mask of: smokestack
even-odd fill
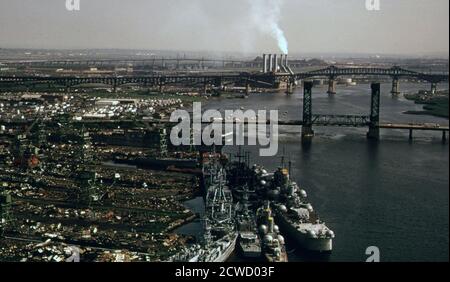
[[[273,57],[274,57],[273,62],[274,60],[273,71],[275,74],[278,70],[278,61],[277,54],[274,54]]]
[[[280,72],[281,71],[283,66],[283,54],[281,54],[279,60],[279,65],[278,63],[279,67]]]
[[[287,69],[288,67],[288,56],[286,53],[285,57],[285,61],[284,64]]]
[[[280,71],[282,72],[286,72],[284,73],[288,72],[287,67],[285,63],[286,58],[287,60],[287,55],[281,54],[280,63]]]
[[[263,54],[263,73],[267,73],[267,55],[265,54]]]
[[[272,56],[274,55],[270,54],[268,55],[268,59],[269,65],[268,72],[273,70],[273,60]]]

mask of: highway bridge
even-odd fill
[[[288,92],[290,92],[298,80],[305,80],[316,77],[325,77],[329,78],[329,86],[328,93],[332,94],[336,92],[336,78],[342,76],[348,77],[361,76],[369,77],[378,76],[391,77],[393,80],[392,93],[398,93],[399,87],[399,79],[404,78],[410,78],[431,83],[431,92],[435,92],[437,88],[437,84],[444,81],[448,81],[449,75],[445,73],[438,74],[434,73],[421,73],[408,70],[395,66],[391,68],[340,68],[333,66],[325,68],[318,70],[291,74],[287,73],[219,73],[162,75],[142,76],[13,76],[0,76],[0,86],[5,85],[33,85],[40,84],[55,85],[69,89],[71,87],[88,84],[102,84],[111,86],[114,90],[120,86],[130,84],[140,85],[146,87],[151,87],[158,86],[162,89],[166,85],[177,84],[204,85],[202,86],[221,87],[229,83],[243,83],[248,86],[253,85],[258,85],[273,86],[282,81],[286,82],[288,86]]]
[[[178,57],[174,58],[162,57],[154,57],[145,59],[129,58],[107,59],[84,59],[62,60],[2,60],[1,63],[9,67],[53,68],[58,67],[62,68],[85,67],[125,67],[130,66],[137,67],[142,66],[159,67],[163,68],[172,67],[179,69],[181,67],[198,68],[200,69],[204,67],[244,67],[260,68],[262,63],[260,62],[239,60],[235,59],[223,59],[201,58],[196,58]]]

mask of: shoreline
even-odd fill
[[[440,91],[434,94],[426,91],[420,91],[416,94],[405,94],[404,96],[407,100],[414,101],[415,104],[422,105],[423,111],[407,111],[403,112],[404,114],[415,115],[425,115],[443,118],[449,119],[449,90],[443,90],[445,91]]]

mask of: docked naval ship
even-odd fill
[[[257,229],[256,221],[256,217],[254,211],[250,210],[249,206],[248,197],[248,189],[246,186],[242,189],[244,193],[241,199],[236,206],[236,223],[238,234],[238,248],[239,252],[242,257],[252,259],[261,258],[262,254],[261,247],[261,242],[258,236]]]
[[[205,230],[205,241],[204,245],[205,247],[203,253],[200,255],[199,260],[201,262],[223,262],[227,261],[234,251],[236,245],[237,235],[234,230],[228,230],[231,232],[219,237],[213,238],[215,237],[211,234],[216,231],[213,225],[211,227],[207,226]],[[221,233],[224,229],[220,229]]]
[[[200,258],[200,261],[209,262],[225,262],[231,255],[234,252],[238,235],[236,229],[234,215],[234,205],[231,191],[226,184],[226,171],[221,163],[221,159],[215,159],[206,171],[207,175],[205,205],[206,222],[204,236],[205,241],[204,243],[206,251]]]
[[[227,162],[227,160],[225,156],[219,153],[211,152],[206,153],[201,153],[202,179],[202,184],[203,194],[206,196],[208,192],[208,188],[220,179],[221,182],[226,182],[226,173],[224,173],[224,167]]]
[[[216,155],[211,158],[209,166],[204,166],[204,173],[206,194],[205,201],[205,212],[207,219],[207,225],[205,229],[206,246],[208,250],[205,261],[216,262],[223,262],[227,260],[234,251],[238,234],[237,233],[234,218],[234,205],[231,191],[227,185],[226,172],[224,165],[225,160],[222,155]]]
[[[207,218],[204,218],[204,230],[203,237],[200,243],[199,243],[186,247],[179,252],[173,256],[169,258],[169,262],[226,262],[233,252],[235,248],[236,242],[236,234],[233,232],[224,236],[219,238],[215,238],[212,234],[212,228],[209,224]]]
[[[297,184],[290,179],[288,170],[281,168],[274,174],[274,182],[279,192],[279,196],[278,201],[275,205],[275,212],[277,221],[281,229],[288,236],[294,240],[299,245],[306,250],[318,252],[331,252],[333,247],[332,242],[335,236],[334,232],[326,226],[325,222],[321,221],[311,204],[307,202],[307,195],[306,191],[299,188]]]
[[[205,209],[211,228],[212,235],[216,237],[220,237],[235,231],[234,216],[234,208],[233,199],[231,191],[226,184],[226,171],[222,168],[220,168],[212,179],[212,183],[207,188],[207,192],[205,200]]]
[[[279,227],[275,223],[275,222],[269,200],[257,210],[257,223],[259,226],[259,235],[261,236],[262,240],[261,244],[262,248],[262,254],[266,261],[271,262],[287,262],[288,260],[287,254],[285,246],[285,242],[284,238],[280,233]]]
[[[274,209],[275,218],[282,232],[294,241],[300,247],[306,250],[316,252],[331,252],[333,247],[332,243],[335,236],[334,232],[322,221],[314,210],[311,204],[307,202],[307,194],[305,190],[300,189],[296,183],[290,179],[289,170],[285,168],[281,167],[273,174],[267,173],[263,168],[254,166],[254,176],[259,180],[258,190],[260,194],[265,194],[266,198],[272,200]]]
[[[234,215],[234,206],[232,194],[226,183],[226,173],[224,169],[215,158],[211,158],[211,161],[203,167],[204,183],[206,191],[205,202],[205,211],[204,226],[202,242],[186,248],[171,258],[170,261],[195,262],[226,262],[233,252],[234,252],[238,235],[235,224]]]

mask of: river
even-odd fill
[[[310,147],[301,147],[300,127],[281,127],[279,134],[279,152],[277,157],[259,157],[257,147],[245,147],[251,154],[253,163],[259,163],[272,170],[278,167],[284,150],[292,163],[292,176],[308,194],[311,202],[322,218],[336,233],[333,254],[325,256],[312,256],[299,250],[289,254],[291,261],[365,261],[367,247],[376,246],[380,249],[382,261],[449,261],[449,146],[441,143],[441,134],[433,132],[414,132],[414,142],[408,142],[408,130],[381,130],[381,142],[368,142],[365,136],[367,128],[314,127],[315,136]],[[325,85],[313,88],[313,114],[369,114],[370,104],[370,85],[361,84],[356,86],[338,86],[336,95],[327,95]],[[252,94],[248,99],[213,99],[203,104],[204,109],[275,109],[279,109],[280,119],[301,120],[302,89],[298,88],[293,95],[288,96],[283,93]],[[448,119],[429,116],[407,115],[402,112],[410,110],[422,110],[422,106],[401,97],[392,97],[389,84],[382,84],[381,121],[404,123],[414,122],[448,124]],[[429,84],[401,83],[401,90],[405,92],[416,92],[421,89],[429,89]],[[232,154],[237,151],[237,147],[225,147],[224,152]],[[288,240],[288,250],[296,249]],[[439,87],[443,89],[449,88],[446,84]]]

